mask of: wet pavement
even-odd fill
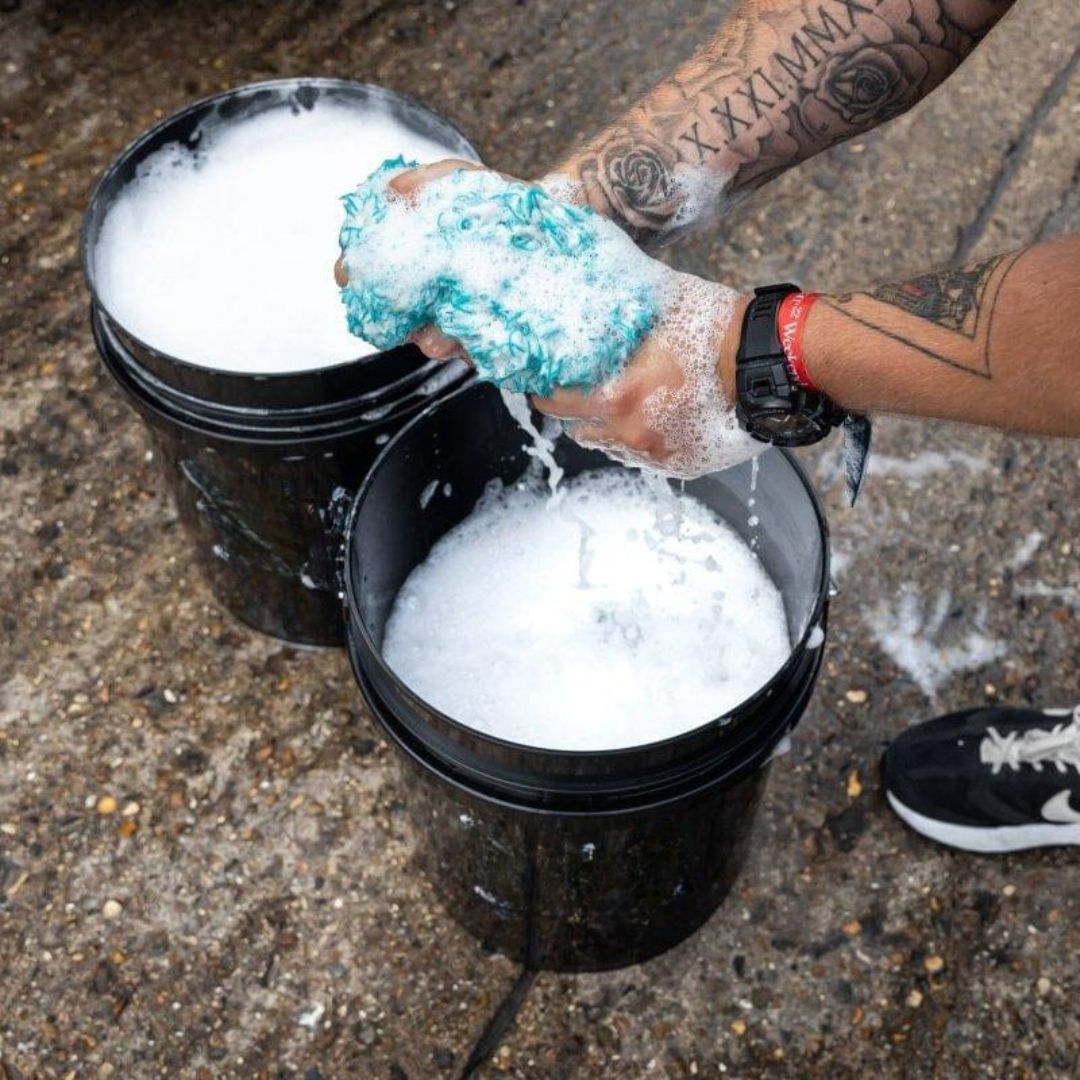
[[[519,973],[460,931],[413,866],[404,787],[354,688],[344,654],[295,650],[231,622],[198,577],[143,429],[96,362],[76,252],[81,212],[95,178],[130,137],[187,100],[237,83],[296,73],[355,77],[409,91],[457,121],[500,169],[534,175],[664,74],[721,20],[725,3],[593,0],[224,4],[5,2],[0,4],[0,342],[0,1078],[455,1078]],[[876,759],[889,736],[931,712],[986,700],[1059,705],[1080,700],[1080,445],[895,419],[880,423],[874,472],[857,511],[843,510],[836,445],[804,456],[828,502],[840,583],[820,687],[789,754],[774,767],[750,863],[722,911],[687,942],[650,963],[600,976],[539,975],[482,1077],[1068,1077],[1080,1074],[1080,858],[1066,849],[987,859],[940,850],[904,830],[883,804]],[[955,78],[909,115],[788,175],[671,257],[684,267],[741,285],[790,277],[823,290],[854,286],[1079,229],[1080,11],[1068,0],[1023,0]]]

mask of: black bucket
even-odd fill
[[[333,79],[305,78],[273,81],[236,88],[187,107],[150,129],[125,149],[101,179],[84,217],[81,260],[91,295],[91,325],[104,365],[148,424],[180,512],[216,596],[229,611],[257,629],[297,643],[334,646],[345,643],[340,593],[341,526],[349,503],[384,444],[400,427],[439,397],[469,378],[466,365],[432,363],[411,345],[323,368],[268,374],[220,371],[170,356],[132,334],[107,309],[97,288],[94,253],[105,214],[146,158],[170,142],[196,147],[203,124],[243,120],[275,109],[310,110],[321,100],[390,112],[407,128],[446,147],[447,156],[479,160],[476,150],[453,124],[411,99],[379,87]],[[333,239],[326,268],[329,281]]]
[[[813,490],[792,457],[778,450],[762,455],[751,510],[751,464],[686,483],[686,489],[755,543],[762,562],[782,593],[793,650],[787,662],[760,691],[718,720],[658,743],[598,752],[564,752],[509,743],[458,723],[423,701],[396,677],[380,655],[384,627],[401,584],[439,538],[469,515],[490,479],[513,483],[532,460],[523,450],[524,436],[491,386],[473,385],[430,407],[395,437],[375,465],[355,502],[347,528],[346,581],[349,654],[365,700],[411,772],[407,806],[416,826],[421,864],[443,896],[451,913],[488,946],[536,968],[597,971],[641,961],[676,944],[709,918],[730,889],[743,863],[769,763],[779,743],[800,719],[817,677],[828,601],[828,553],[826,524]],[[564,438],[557,443],[556,457],[570,476],[587,469],[621,466]],[[441,485],[435,498],[420,499],[433,479]]]

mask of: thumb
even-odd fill
[[[409,170],[396,176],[389,182],[389,187],[398,195],[410,200],[424,184],[434,181],[459,170],[480,170],[485,168],[477,163],[456,159],[447,159]]]

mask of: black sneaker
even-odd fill
[[[1014,708],[981,708],[958,712],[914,726],[894,740],[883,755],[883,773],[888,801],[896,813],[913,829],[941,843],[971,851],[991,853],[1054,845],[1080,845],[1080,705],[1073,709],[1040,711]]]

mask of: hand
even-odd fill
[[[672,271],[668,306],[661,324],[649,334],[617,378],[589,393],[561,388],[546,399],[534,399],[534,405],[543,413],[563,419],[568,435],[582,445],[598,448],[623,463],[656,467],[668,474],[688,479],[747,460],[765,447],[739,428],[734,414],[735,388],[735,355],[743,314],[749,298],[717,284]]]
[[[734,412],[735,389],[734,360],[742,314],[748,299],[723,286],[664,269],[662,319],[641,344],[618,377],[589,393],[560,388],[550,398],[533,401],[540,411],[564,419],[567,433],[581,444],[596,447],[626,463],[657,467],[670,475],[691,478],[749,459],[764,447],[738,428]],[[410,199],[422,185],[460,169],[482,169],[473,162],[446,160],[402,173],[389,183],[400,197]],[[410,340],[432,359],[468,358],[459,342],[430,325],[410,335]],[[340,258],[334,272],[339,285],[347,284],[346,270]],[[559,178],[547,178],[544,182],[560,198]]]
[[[485,170],[485,165],[461,159],[444,159],[399,174],[390,181],[389,186],[397,195],[411,201],[421,186],[459,170]],[[458,340],[443,334],[436,326],[426,326],[410,335],[409,340],[431,359],[444,361],[456,358],[469,359]],[[549,190],[552,195],[565,201],[583,202],[583,198],[575,200],[571,182],[562,177],[554,174],[535,182]],[[338,287],[348,285],[348,274],[342,254],[334,264],[334,276]],[[498,174],[509,180],[519,179],[503,173]]]
[[[390,181],[389,186],[398,196],[411,201],[422,185],[459,170],[481,170],[485,167],[475,162],[458,159],[445,159],[440,161],[409,170],[396,176]],[[457,340],[444,334],[435,326],[429,324],[409,336],[409,340],[431,359],[444,361],[456,358],[468,359],[464,350]],[[348,274],[342,254],[334,264],[334,278],[339,287],[345,287],[348,283]]]

